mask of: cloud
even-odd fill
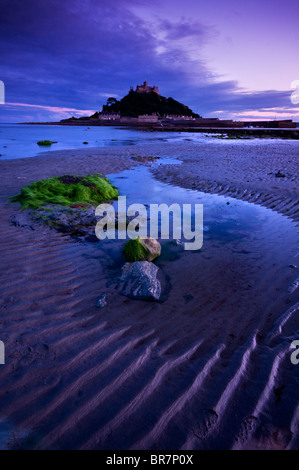
[[[33,108],[40,109],[51,112],[52,113],[57,113],[59,114],[67,112],[75,112],[76,114],[80,114],[85,113],[85,115],[91,114],[92,113],[96,111],[92,110],[83,110],[74,108],[58,107],[47,106],[39,105],[24,103],[13,103],[7,102],[9,103],[5,103],[5,106],[12,107],[20,107]]]
[[[63,99],[65,105],[95,105],[95,98],[100,93],[106,93],[108,85],[112,92],[117,92],[124,78],[127,80],[126,89],[129,85],[128,78],[143,74],[144,69],[150,70],[150,59],[144,55],[144,42],[148,46],[149,50],[153,49],[152,39],[145,27],[138,19],[120,6],[120,2],[113,1],[109,2],[88,0],[84,2],[76,0],[60,2],[53,0],[42,2],[35,0],[26,0],[26,10],[22,1],[16,0],[5,1],[1,13],[1,41],[3,52],[1,60],[0,75],[5,80],[10,101],[30,101],[34,99],[37,104],[47,104],[50,100],[52,104],[61,105]]]
[[[170,41],[177,41],[186,38],[199,39],[200,41],[204,41],[206,37],[210,34],[210,30],[207,26],[202,24],[197,21],[187,20],[183,18],[179,21],[173,21],[165,20],[160,23],[159,26],[160,31],[164,33],[164,39]]]
[[[213,81],[200,83],[196,86],[185,86],[183,90],[178,92],[178,99],[194,109],[195,111],[204,116],[235,119],[252,119],[261,119],[263,115],[265,119],[271,119],[279,115],[283,118],[292,118],[297,119],[299,107],[292,104],[290,99],[291,95],[291,91],[279,91],[275,90],[255,91],[250,92],[239,87],[237,81],[227,81],[217,82]]]
[[[253,113],[252,111],[243,111],[240,113],[234,113],[234,117],[241,120],[248,120],[255,119],[266,120],[270,119],[272,120],[277,118],[282,119],[299,118],[299,107],[294,110],[289,109],[285,110],[277,108],[270,108],[268,109],[266,108],[262,110],[258,110]]]
[[[91,110],[99,110],[109,96],[121,97],[127,93],[130,87],[147,80],[152,84],[159,86],[161,93],[183,102],[202,115],[225,111],[227,115],[281,107],[286,110],[290,106],[289,93],[272,90],[256,93],[240,89],[236,81],[221,81],[221,77],[208,67],[202,52],[203,45],[218,35],[216,27],[187,18],[161,20],[158,16],[150,19],[133,12],[133,6],[144,6],[143,0],[129,0],[125,3],[121,0],[46,0],[26,0],[26,8],[23,0],[1,0],[0,24],[0,38],[1,50],[0,79],[5,82],[6,99],[11,105],[1,105],[1,120],[20,120],[21,115],[35,115],[45,120],[70,116],[74,113],[85,114]]]
[[[112,94],[123,94],[129,86],[146,79],[170,83],[177,80],[177,72],[187,80],[192,64],[186,44],[177,45],[180,39],[196,35],[201,39],[204,35],[204,26],[197,24],[163,22],[155,25],[136,16],[121,2],[114,0],[98,2],[94,0],[81,1],[77,0],[69,1],[48,0],[44,2],[37,0],[26,0],[26,10],[22,0],[4,1],[1,13],[1,31],[0,36],[3,52],[0,67],[0,76],[4,78],[12,101],[23,101],[39,100],[36,104],[46,104],[50,98],[52,104],[61,104],[62,97],[66,105],[91,105],[93,99],[100,93],[107,93],[108,86]],[[164,31],[173,40],[163,40],[158,34]],[[163,47],[163,54],[156,53],[159,48]],[[129,7],[134,2],[128,2]]]
[[[111,93],[99,93],[99,96],[101,96],[105,98],[108,98],[113,96],[115,98],[120,98],[120,96],[114,93],[115,94]]]

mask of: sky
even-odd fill
[[[0,0],[0,122],[22,122],[55,121],[73,116],[89,115],[100,110],[110,96],[120,99],[127,94],[130,88],[147,80],[149,84],[158,86],[161,94],[182,102],[204,117],[240,120],[291,119],[299,121],[299,100],[290,100],[293,92],[290,86],[299,87],[299,0],[248,0],[244,2],[233,0],[149,0],[4,0]],[[5,88],[5,97],[1,96],[1,88]]]

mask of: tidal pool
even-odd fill
[[[155,179],[150,170],[150,166],[139,166],[119,173],[107,175],[111,182],[118,187],[120,194],[127,197],[127,207],[134,203],[140,203],[147,207],[151,204],[165,204],[169,205],[177,203],[182,207],[183,204],[191,204],[193,209],[195,204],[203,204],[203,221],[204,243],[211,242],[223,243],[236,242],[246,251],[254,249],[255,242],[262,242],[266,251],[272,247],[277,253],[284,252],[292,247],[296,251],[298,235],[295,223],[286,217],[276,212],[261,206],[225,196],[205,193],[196,190],[186,189],[161,182]],[[163,159],[151,165],[156,168],[165,164],[180,164],[180,161],[172,159]]]

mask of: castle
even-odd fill
[[[138,93],[149,93],[153,92],[159,95],[160,94],[159,90],[157,86],[150,87],[147,82],[148,81],[143,81],[145,82],[141,85],[137,85],[135,91]],[[132,88],[131,86],[130,91],[133,91],[133,87]]]

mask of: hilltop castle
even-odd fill
[[[157,86],[150,87],[147,82],[148,81],[143,81],[145,82],[141,85],[137,85],[135,91],[138,93],[149,93],[153,92],[159,95],[160,94],[159,90]],[[132,88],[131,86],[130,91],[133,91],[133,87]]]

